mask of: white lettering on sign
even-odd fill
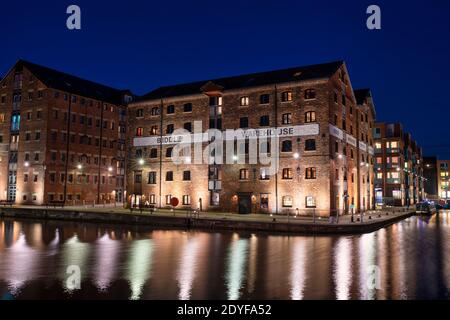
[[[336,127],[330,124],[329,126],[330,132],[330,134],[334,136],[335,137],[340,138],[338,139],[342,140],[344,139],[343,132],[343,131]]]
[[[357,147],[357,143],[356,138],[355,138],[352,136],[347,134],[346,137],[346,142],[355,147]]]
[[[359,142],[359,149],[364,150],[362,151],[367,151],[367,146],[364,142],[360,141]]]
[[[302,136],[310,136],[319,134],[319,124],[308,124],[306,125],[302,125],[286,127],[259,129],[249,129],[225,130],[224,135],[224,140],[242,140],[247,139],[283,137]],[[205,143],[210,141],[210,136],[208,132],[204,133],[197,133],[191,134],[186,131],[186,134],[173,135],[169,135],[161,137],[138,137],[134,138],[133,143],[134,147],[153,146],[161,144],[165,145],[185,143],[196,143],[198,142]]]

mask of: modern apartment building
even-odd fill
[[[295,214],[329,216],[366,210],[374,206],[373,153],[372,127],[376,116],[370,90],[353,90],[345,62],[337,62],[236,76],[163,87],[153,90],[128,106],[128,141],[127,182],[128,204],[133,206],[143,202],[158,207],[171,207],[173,197],[180,200],[178,208],[227,211],[242,213]],[[217,160],[218,151],[208,149],[212,142],[223,147],[225,161]],[[187,144],[180,158],[174,156],[178,145]],[[271,164],[261,162],[261,156],[266,156]],[[227,130],[234,130],[232,136],[227,135]],[[222,133],[223,141],[218,139],[218,132]],[[259,160],[252,159],[255,150]],[[275,171],[268,169],[275,162]],[[188,145],[188,140],[197,142]],[[216,129],[214,134],[208,129]],[[198,157],[199,149],[203,157]]]
[[[450,190],[449,183],[450,179],[449,172],[450,164],[450,160],[438,160],[437,163],[437,173],[438,189],[438,193],[439,199],[447,201],[448,200],[450,200]]]
[[[123,201],[124,196],[126,113],[126,103],[131,101],[131,92],[115,89],[26,61],[19,60],[7,73],[0,82],[0,198],[25,204],[40,204],[61,201],[71,204]]]
[[[376,203],[380,205],[390,205],[401,206],[410,205],[421,201],[424,197],[424,179],[422,163],[422,150],[412,138],[410,134],[403,131],[403,126],[399,123],[376,123],[374,128],[375,154],[375,185]]]

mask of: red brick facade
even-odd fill
[[[127,168],[128,203],[145,202],[160,207],[169,206],[170,196],[180,199],[179,207],[249,213],[284,213],[327,216],[361,211],[373,207],[373,167],[372,128],[375,115],[371,100],[357,103],[345,65],[341,63],[333,72],[325,77],[310,77],[299,80],[293,80],[232,88],[220,85],[227,80],[203,82],[199,91],[158,97],[159,88],[153,94],[129,105],[129,136],[127,142],[130,156]],[[280,138],[278,172],[267,179],[261,179],[261,164],[238,163],[213,165],[192,163],[174,164],[170,157],[166,157],[167,149],[174,145],[157,144],[135,147],[133,138],[150,136],[161,137],[168,136],[167,127],[176,129],[185,127],[187,122],[202,121],[202,132],[221,123],[220,130],[244,128],[262,129],[314,125],[319,129],[317,134]],[[290,140],[291,149],[283,153],[282,146],[284,140]],[[185,104],[192,105],[192,111],[185,112]],[[190,179],[183,179],[186,171],[190,171]],[[316,147],[311,148],[311,140]],[[208,145],[204,141],[203,150]]]
[[[9,72],[0,83],[0,126],[1,144],[0,181],[1,199],[6,199],[25,204],[40,204],[52,201],[64,201],[68,204],[74,204],[122,201],[124,193],[125,139],[125,106],[109,99],[102,100],[90,94],[83,95],[78,90],[66,91],[48,85],[47,74],[65,79],[65,85],[82,87],[86,82],[86,87],[94,84],[78,78],[26,62],[19,61]],[[104,87],[95,83],[97,90]],[[107,88],[109,92],[115,89]]]

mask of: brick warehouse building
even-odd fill
[[[366,210],[374,206],[373,175],[373,146],[372,131],[375,115],[374,107],[369,90],[358,90],[354,93],[345,63],[338,62],[196,82],[158,88],[143,96],[128,106],[128,120],[129,134],[128,141],[127,182],[128,202],[133,205],[144,202],[160,207],[169,206],[172,196],[180,199],[180,208],[200,208],[204,210],[219,210],[243,213],[284,213],[315,214],[326,216]],[[260,130],[286,130],[296,134],[280,137],[278,171],[273,176],[266,173],[265,165],[249,163],[247,148],[233,151],[235,163],[220,164],[196,163],[188,156],[182,163],[174,164],[171,158],[174,144],[169,135],[176,129],[185,129],[192,132],[195,121],[201,121],[201,129],[204,133],[209,128],[225,129]],[[273,153],[274,146],[260,145],[257,149]],[[202,148],[206,147],[209,141],[203,141]]]
[[[399,123],[376,123],[373,134],[375,143],[375,182],[376,202],[380,205],[390,205],[401,206],[410,205],[423,200],[425,196],[422,150],[412,138],[410,134],[403,131],[403,126]]]
[[[131,97],[130,92],[118,90],[22,60],[19,60],[9,71],[0,83],[0,198],[25,204],[39,204],[55,201],[65,201],[70,204],[101,202],[122,201],[124,194],[125,144],[126,114],[125,104]]]

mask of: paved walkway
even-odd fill
[[[362,219],[360,214],[354,214],[352,221],[352,215],[346,215],[340,216],[336,221],[336,217],[326,218],[317,217],[316,219],[308,216],[294,216],[262,214],[255,214],[241,215],[236,213],[218,212],[202,212],[195,214],[186,210],[182,210],[158,209],[152,213],[145,211],[141,213],[139,210],[133,210],[133,212],[118,205],[107,205],[98,207],[86,206],[67,206],[63,208],[46,208],[50,210],[63,210],[105,213],[116,213],[138,215],[188,217],[202,219],[230,220],[237,221],[260,222],[274,222],[300,224],[334,224],[345,225],[361,223],[366,224],[388,220],[397,219],[403,215],[407,215],[414,211],[413,207],[408,208],[404,207],[397,207],[380,210],[368,211],[363,214]],[[29,206],[12,206],[16,208],[21,208],[34,209],[38,208],[42,209],[47,207]]]

